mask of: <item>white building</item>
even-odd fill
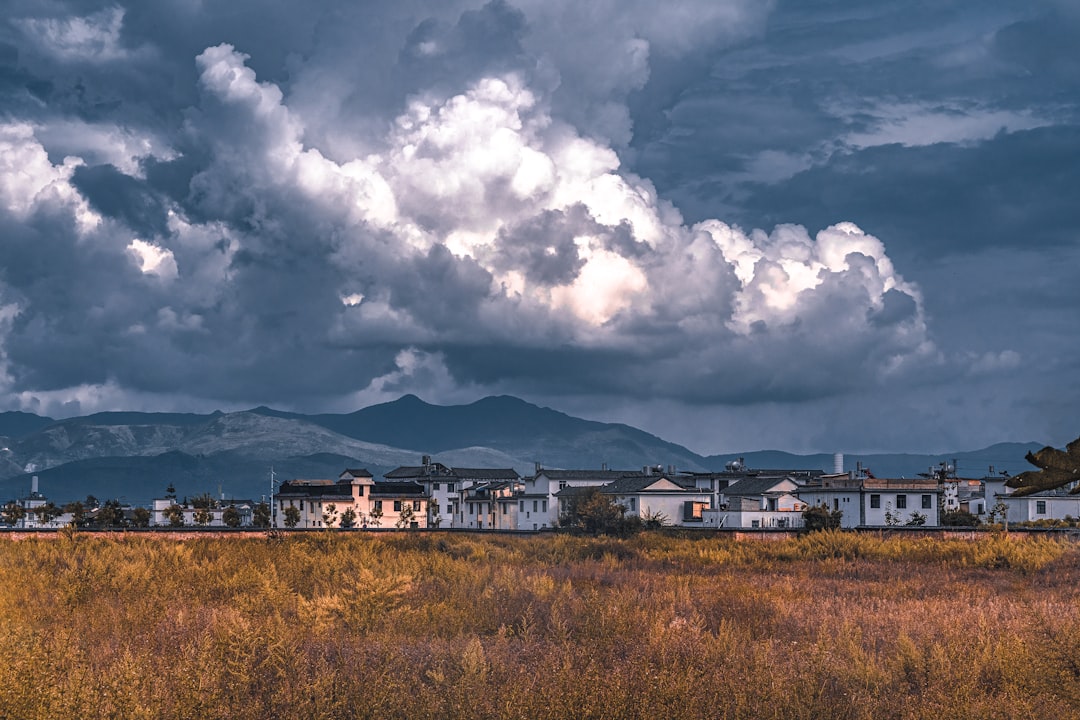
[[[561,470],[545,469],[538,466],[534,475],[524,479],[524,491],[519,496],[518,529],[529,530],[539,530],[557,527],[560,515],[559,492],[568,487],[574,488],[601,487],[629,475],[644,473],[636,471],[610,470],[605,467],[599,470]]]
[[[803,526],[802,512],[807,508],[807,503],[798,496],[800,485],[792,477],[744,477],[729,485],[721,491],[719,505],[703,512],[705,526],[731,528],[798,528]]]
[[[941,482],[935,478],[899,479],[880,479],[867,476],[857,477],[852,472],[838,475],[826,475],[799,488],[798,497],[809,506],[824,506],[831,511],[841,511],[841,527],[882,527],[898,525],[915,525],[936,526],[940,525],[940,500],[942,493]]]
[[[599,492],[614,498],[615,502],[625,508],[628,516],[637,516],[644,520],[658,521],[665,525],[686,526],[703,526],[703,512],[711,505],[710,493],[686,487],[665,476],[650,474],[629,475],[602,486]]]

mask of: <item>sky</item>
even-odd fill
[[[1063,445],[1080,433],[1080,6],[1068,0],[891,2],[840,0],[594,0],[441,0],[268,2],[7,0],[0,26],[0,408],[63,417],[106,410],[205,411],[265,405],[301,412],[346,412],[411,393],[441,405],[506,393],[579,416],[632,424],[705,454],[776,448],[793,452],[949,452],[1020,440]]]

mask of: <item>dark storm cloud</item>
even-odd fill
[[[137,233],[148,236],[165,234],[167,219],[165,206],[159,198],[139,180],[121,172],[111,165],[76,168],[72,178],[72,184],[88,201],[95,210],[106,216],[122,220]]]
[[[778,204],[811,223],[832,216],[842,207],[850,217],[865,224],[872,219],[874,231],[896,240],[896,254],[902,258],[931,258],[996,246],[1028,246],[1035,238],[1040,245],[1074,244],[1080,221],[1080,209],[1061,189],[1080,186],[1080,124],[1000,134],[977,145],[938,144],[912,148],[894,144],[870,148],[834,158],[826,164],[801,172],[782,184],[754,186],[743,212],[766,223],[781,221]]]
[[[946,3],[923,7],[688,0],[672,4],[511,0],[359,5],[328,0],[296,6],[245,2],[197,5],[178,1],[155,4],[14,2],[0,31],[0,223],[0,383],[10,406],[41,408],[73,401],[98,409],[128,403],[284,403],[298,409],[345,408],[408,390],[436,400],[492,391],[589,398],[667,408],[655,421],[729,407],[798,437],[806,417],[842,397],[890,397],[958,378],[994,378],[1023,365],[1013,346],[942,349],[931,318],[953,312],[938,287],[926,292],[908,268],[989,248],[1016,249],[1031,241],[1073,248],[1076,211],[1050,189],[1075,186],[1075,62],[1056,53],[1074,36],[1075,21],[1049,6]],[[799,419],[780,423],[768,408],[780,406]]]

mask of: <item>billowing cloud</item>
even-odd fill
[[[930,327],[934,310],[895,252],[889,226],[846,211],[847,175],[830,195],[812,180],[853,159],[948,145],[964,150],[1028,132],[1047,132],[1060,108],[996,107],[972,97],[938,101],[906,97],[901,87],[861,101],[831,88],[814,104],[759,90],[777,69],[782,40],[802,48],[798,29],[781,25],[762,51],[746,43],[765,34],[775,5],[744,0],[673,3],[406,2],[375,9],[322,0],[306,8],[260,8],[258,23],[237,20],[249,9],[166,2],[156,11],[122,2],[47,9],[19,3],[0,39],[13,59],[0,67],[0,90],[9,108],[0,125],[0,334],[4,365],[0,393],[11,407],[98,409],[116,402],[187,407],[268,403],[302,410],[332,408],[413,391],[435,401],[501,391],[543,397],[626,398],[687,406],[806,403],[955,377],[985,377],[1015,369],[1024,355],[1009,347],[945,353]],[[969,34],[960,42],[938,42],[929,61],[902,42],[873,52],[853,41],[820,53],[809,66],[900,58],[968,68],[967,51],[1034,62]],[[774,189],[775,207],[761,213],[762,186]],[[732,62],[702,71],[722,51]],[[672,163],[686,141],[694,156]]]

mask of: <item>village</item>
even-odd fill
[[[953,464],[943,463],[914,478],[883,479],[860,464],[845,472],[842,454],[836,454],[832,473],[819,470],[758,469],[747,467],[741,458],[728,462],[721,472],[691,472],[657,464],[636,469],[550,469],[537,463],[533,474],[523,477],[513,468],[453,468],[424,455],[419,465],[398,467],[377,478],[366,469],[347,468],[336,478],[286,480],[277,485],[270,499],[230,499],[208,495],[179,499],[171,486],[147,508],[126,506],[115,500],[98,503],[92,498],[58,507],[41,492],[34,476],[29,495],[7,502],[0,510],[0,527],[49,530],[72,526],[86,527],[328,529],[451,529],[504,532],[537,532],[570,527],[578,505],[593,497],[624,520],[646,527],[671,527],[722,530],[793,530],[816,527],[863,528],[970,526],[994,524],[1048,526],[1073,523],[1080,515],[1080,498],[1066,487],[1019,496],[1006,485],[1009,476],[990,467],[983,478],[958,478]]]

